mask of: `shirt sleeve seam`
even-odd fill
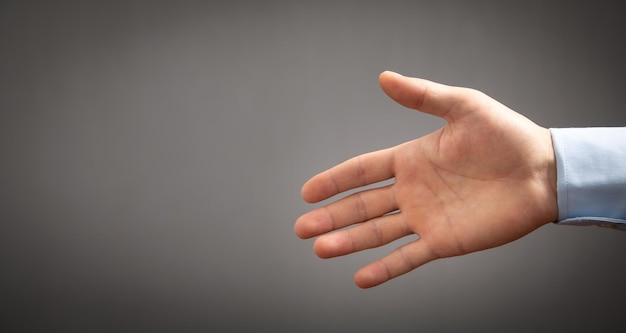
[[[562,159],[563,167],[564,193],[565,197],[563,202],[565,207],[564,208],[564,213],[561,217],[561,219],[566,219],[569,215],[569,186],[568,171],[567,148],[567,144],[561,140],[560,141],[563,150]]]

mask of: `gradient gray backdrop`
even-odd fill
[[[0,5],[0,326],[3,332],[250,332],[548,332],[624,331],[626,234],[613,230],[549,225],[521,240],[496,249],[432,263],[377,288],[362,291],[351,282],[354,271],[399,244],[333,260],[319,260],[311,250],[312,240],[299,240],[293,233],[294,219],[317,205],[307,205],[299,198],[300,185],[312,175],[354,155],[398,144],[436,130],[443,121],[395,105],[378,89],[377,74],[388,69],[441,82],[478,88],[546,127],[624,125],[625,22],[617,6],[596,1],[561,2],[539,1],[171,1],[4,1]]]

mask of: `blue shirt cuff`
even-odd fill
[[[626,230],[626,127],[594,127],[592,128],[578,128],[550,129],[556,158],[557,174],[558,219],[557,223],[571,225],[595,225]]]

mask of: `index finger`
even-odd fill
[[[394,148],[388,148],[354,157],[311,178],[302,187],[301,194],[304,200],[310,203],[318,202],[348,190],[382,181],[394,177]]]

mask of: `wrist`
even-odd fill
[[[545,128],[541,128],[538,137],[537,144],[538,162],[536,165],[536,179],[538,186],[537,200],[535,209],[541,212],[537,222],[542,225],[557,221],[558,217],[558,208],[557,165],[554,148],[550,131]]]
[[[548,222],[555,222],[558,218],[558,204],[557,171],[556,158],[551,132],[547,129],[543,129],[547,138],[545,146],[547,150],[545,159],[546,159],[545,165],[546,181],[546,189],[548,192],[549,215]]]

